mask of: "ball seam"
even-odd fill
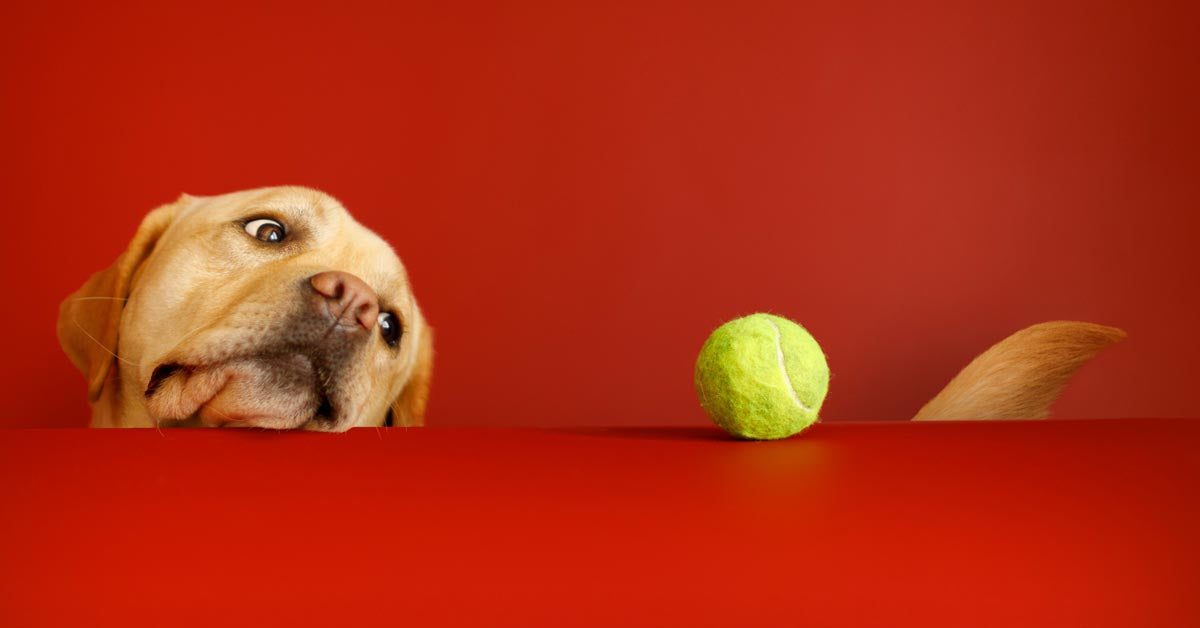
[[[783,355],[781,340],[781,332],[778,326],[769,318],[764,318],[768,324],[770,324],[774,332],[777,357],[782,378],[786,384],[790,397],[797,406],[803,410],[812,413],[812,409],[803,404],[797,395],[786,369],[784,354]]]

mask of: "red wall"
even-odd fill
[[[796,318],[826,346],[834,376],[826,418],[898,419],[909,416],[976,352],[1021,326],[1048,319],[1082,319],[1122,326],[1131,338],[1087,367],[1058,406],[1058,416],[1197,415],[1196,377],[1198,140],[1195,16],[1157,3],[1076,3],[1055,8],[1025,0],[951,7],[905,3],[642,3],[550,3],[517,7],[276,3],[280,10],[211,2],[178,7],[6,3],[0,11],[0,130],[4,139],[4,266],[9,272],[3,381],[10,387],[3,425],[77,425],[85,422],[84,382],[58,350],[53,331],[58,301],[119,253],[145,211],[184,192],[212,194],[268,184],[297,183],[324,188],[396,245],[440,334],[431,423],[686,424],[703,420],[692,391],[691,364],[707,332],[724,319],[762,309]]]

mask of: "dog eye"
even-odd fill
[[[245,224],[244,229],[246,233],[261,241],[271,243],[277,243],[283,240],[286,235],[286,233],[282,224],[274,220],[262,218],[249,221]]]
[[[382,312],[378,318],[378,324],[381,336],[386,343],[392,347],[397,346],[402,334],[402,328],[396,316],[390,312]]]

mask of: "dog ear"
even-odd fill
[[[59,343],[72,362],[84,375],[88,382],[88,396],[91,403],[98,400],[111,369],[117,358],[116,352],[121,314],[131,290],[135,274],[150,255],[159,239],[183,207],[194,199],[184,194],[176,202],[156,208],[146,216],[126,250],[110,267],[94,274],[84,285],[61,304],[57,327]]]
[[[416,350],[417,352],[413,369],[405,386],[396,400],[390,405],[389,424],[396,426],[424,426],[424,417],[431,384],[433,360],[433,329],[422,321],[417,327]]]

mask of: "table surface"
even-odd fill
[[[1200,420],[1123,419],[1119,420],[964,423],[823,423],[785,442],[730,441],[714,428],[505,429],[497,428],[362,429],[339,435],[210,430],[0,430],[0,622],[6,625],[166,623],[572,625],[845,625],[918,623],[938,625],[1196,625],[1200,615]]]

